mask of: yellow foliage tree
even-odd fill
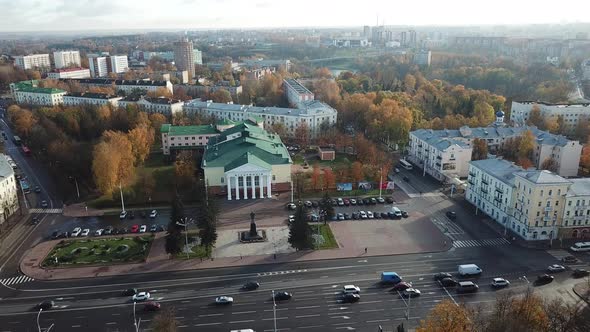
[[[106,195],[111,194],[117,186],[128,184],[132,179],[134,175],[134,157],[131,143],[125,134],[121,132],[104,131],[101,142],[94,146],[92,168],[95,182],[99,190]]]
[[[135,164],[137,165],[143,163],[149,154],[152,146],[154,142],[154,129],[144,124],[137,127],[131,130],[128,134],[128,138],[130,142],[132,147],[133,155],[135,158]]]
[[[433,308],[426,320],[422,320],[419,327],[415,330],[418,332],[468,332],[473,331],[472,324],[468,310],[464,306],[455,304],[448,300],[444,300]]]

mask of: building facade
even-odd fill
[[[278,135],[271,134],[256,125],[245,122],[224,131],[220,135],[210,138],[205,150],[202,161],[202,166],[207,184],[212,193],[226,196],[230,200],[270,198],[273,193],[291,190],[291,166],[292,162],[288,152]]]
[[[167,116],[171,116],[182,112],[184,104],[181,100],[177,100],[163,97],[153,98],[155,97],[145,97],[140,99],[137,103],[138,107],[142,110],[149,113],[158,113],[163,114]]]
[[[57,51],[53,53],[54,57],[55,68],[58,69],[70,67],[81,67],[81,60],[79,51]]]
[[[195,75],[195,58],[193,46],[193,43],[186,38],[182,40],[174,43],[174,58],[175,64],[178,70],[184,71],[188,71],[189,75],[189,80],[193,81],[192,80]]]
[[[576,179],[569,179],[573,183],[569,188],[565,197],[563,221],[558,233],[558,238],[568,239],[569,238],[590,239],[590,178],[580,178]]]
[[[430,66],[431,62],[431,57],[432,55],[430,50],[422,50],[415,53],[414,58],[414,63],[420,66]]]
[[[78,93],[70,92],[64,96],[63,100],[63,104],[67,106],[91,105],[98,106],[109,105],[113,107],[118,107],[118,101],[122,99],[122,97],[100,93],[89,93],[91,92]]]
[[[69,81],[75,81],[79,83],[79,85],[87,89],[93,87],[114,87],[118,91],[122,91],[128,94],[139,92],[142,93],[146,93],[151,91],[155,92],[158,88],[163,88],[167,90],[171,93],[173,93],[173,84],[169,81],[138,80],[127,80],[105,79],[72,79]]]
[[[199,148],[204,148],[207,144],[210,138],[219,135],[219,133],[213,125],[183,126],[174,126],[170,124],[163,124],[160,131],[162,138],[162,149],[164,155],[170,155],[171,151],[180,150],[191,150]]]
[[[17,191],[17,186],[14,171],[4,154],[0,154],[0,204],[2,211],[0,215],[0,225],[7,221],[9,217],[19,210],[19,205]]]
[[[314,94],[299,82],[293,79],[283,79],[283,86],[288,100],[290,104],[297,105],[302,102],[314,100]]]
[[[109,58],[108,67],[108,71],[114,73],[123,73],[128,71],[129,67],[128,61],[128,57],[125,55],[110,55]]]
[[[511,119],[515,125],[523,126],[526,125],[533,107],[537,106],[539,108],[542,119],[552,119],[556,120],[561,117],[565,126],[565,130],[570,133],[574,133],[580,121],[586,121],[590,120],[590,104],[555,104],[530,101],[522,101],[518,102],[514,101],[511,104]]]
[[[14,64],[15,66],[20,68],[23,70],[36,69],[49,70],[51,67],[51,63],[49,54],[32,54],[34,55],[18,56],[14,56],[15,61]]]
[[[197,65],[201,65],[203,64],[202,59],[202,51],[201,51],[197,49],[193,49],[194,60],[194,64]]]
[[[42,88],[38,87],[38,82],[34,80],[30,81],[24,81],[16,83],[11,83],[10,86],[11,93],[17,104],[24,104],[44,106],[55,106],[63,103],[63,99],[67,91],[59,89],[47,88]]]
[[[89,69],[79,67],[77,68],[68,68],[56,69],[53,71],[48,73],[47,77],[50,79],[66,79],[77,78],[82,79],[92,77]]]
[[[93,78],[107,77],[108,73],[108,60],[107,56],[92,55],[90,54],[88,55],[89,67],[90,71]]]

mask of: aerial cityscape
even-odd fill
[[[384,332],[590,332],[590,72],[590,4],[568,0],[557,3],[437,1],[406,3],[381,0],[326,2],[175,0],[165,1],[0,1],[0,315],[0,332],[189,332],[365,331]]]

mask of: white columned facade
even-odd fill
[[[258,176],[259,180],[259,190],[260,198],[264,198],[263,183],[263,174],[261,174]]]
[[[271,186],[272,179],[272,175],[269,173],[267,176],[267,197],[270,198],[271,198],[272,193]]]
[[[243,177],[243,181],[244,195],[244,199],[248,199],[248,195],[247,178],[248,176],[246,175],[244,176]]]
[[[231,177],[226,175],[225,178],[225,180],[227,184],[227,199],[230,200],[232,199],[231,192]]]
[[[236,192],[236,200],[239,200],[240,199],[239,190],[239,178],[238,176],[234,176],[236,184],[235,190]]]

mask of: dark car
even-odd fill
[[[552,282],[553,282],[554,278],[553,276],[546,274],[536,277],[538,278],[535,280],[535,284],[537,285],[541,285],[548,284]]]
[[[447,277],[440,280],[439,279],[439,284],[444,287],[452,287],[457,285],[458,283],[456,280],[450,277]]]
[[[243,290],[249,291],[258,289],[260,286],[260,284],[256,281],[250,281],[246,283],[240,288]]]
[[[390,290],[393,291],[402,291],[412,287],[412,284],[408,282],[403,282],[403,281],[398,283]]]
[[[319,207],[319,202],[317,201],[312,201],[312,207]]]
[[[165,231],[166,230],[164,226],[162,225],[158,225],[157,230],[159,232]]]
[[[345,220],[349,220],[351,219],[351,215],[348,213],[344,213],[344,218]]]
[[[373,212],[373,215],[375,219],[380,219],[381,217],[381,213],[379,212]]]
[[[135,217],[134,211],[129,211],[128,218],[130,219],[134,219]]]
[[[48,310],[54,307],[55,305],[54,301],[47,300],[37,304],[34,308],[37,310]]]
[[[122,296],[132,296],[136,294],[137,294],[137,289],[135,288],[128,288],[130,289],[126,289],[122,292]]]
[[[444,272],[440,272],[434,275],[434,279],[437,281],[441,280],[445,278],[452,278],[452,275],[449,273]]]
[[[386,212],[381,212],[380,215],[381,213],[381,218],[384,219],[388,218],[388,213]]]
[[[447,210],[446,215],[450,220],[455,220],[456,218],[456,212],[452,211],[448,211]]]
[[[31,223],[32,225],[36,225],[38,224],[40,220],[39,217],[36,216],[31,219]]]
[[[360,218],[360,213],[358,212],[353,212],[352,215],[352,219],[357,220]]]
[[[149,231],[153,233],[156,232],[157,232],[157,227],[158,229],[157,224],[156,226],[155,224],[151,226]]]
[[[146,212],[142,210],[141,212],[140,210],[140,217],[144,219],[148,216],[147,215]]]
[[[575,269],[572,274],[574,278],[580,278],[585,277],[590,275],[590,272],[588,270],[582,269]]]
[[[103,235],[112,235],[114,230],[115,229],[111,226],[109,226],[104,230]]]
[[[358,294],[348,293],[343,295],[342,300],[345,303],[349,303],[358,302],[360,299],[360,295]]]
[[[409,216],[407,211],[403,211],[401,212],[402,214],[403,219],[404,218],[408,218],[408,216]]]
[[[334,206],[338,206],[338,201],[334,199],[331,200],[331,205]]]
[[[390,210],[387,214],[390,219],[395,219],[395,213],[391,211]]]
[[[350,204],[350,203],[349,199],[344,198],[346,199],[343,200],[343,202],[345,206],[349,206]]]
[[[58,238],[68,238],[70,237],[70,233],[66,231],[67,232],[63,232],[59,234]]]
[[[456,290],[459,293],[468,293],[477,292],[479,288],[480,287],[476,284],[470,281],[463,281],[458,283]]]
[[[357,198],[356,201],[357,201],[357,205],[362,205],[364,204],[364,200],[360,198]]]
[[[292,298],[292,294],[288,292],[282,291],[280,292],[276,292],[274,295],[274,299],[280,301],[286,300],[290,300]]]
[[[145,303],[144,307],[144,311],[157,311],[159,310],[161,306],[160,303],[154,301],[150,301],[150,302]]]
[[[562,261],[565,263],[577,263],[578,261],[578,259],[574,256],[573,256],[569,255],[571,256],[566,256],[562,258]]]
[[[365,205],[369,205],[371,203],[370,200],[371,199],[366,198],[364,199],[363,200],[363,204]]]
[[[59,231],[54,231],[53,233],[52,231],[51,238],[52,239],[57,239],[59,236]]]
[[[41,188],[39,186],[35,186],[34,190],[36,194],[37,193],[40,193],[41,192]]]
[[[386,197],[386,203],[390,204],[394,203],[394,202],[393,198],[389,197]]]

